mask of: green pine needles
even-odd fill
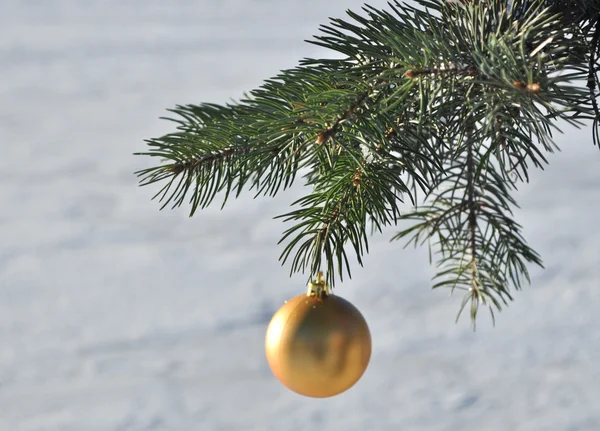
[[[395,1],[385,11],[366,5],[362,15],[348,11],[351,20],[333,19],[312,42],[343,55],[341,59],[303,59],[297,68],[285,70],[237,103],[177,106],[174,110],[177,131],[148,141],[149,150],[138,154],[159,158],[160,165],[137,172],[142,185],[162,184],[156,196],[164,206],[178,207],[186,201],[191,207],[190,215],[212,204],[218,195],[224,206],[231,195],[247,190],[270,197],[291,186],[299,173],[313,192],[293,203],[294,211],[278,216],[290,225],[279,242],[285,244],[280,260],[291,265],[291,273],[309,270],[309,279],[324,270],[329,285],[351,273],[349,255],[352,250],[360,265],[369,248],[368,237],[385,226],[411,222],[393,237],[418,245],[426,243],[435,251],[438,269],[433,285],[465,291],[461,311],[469,304],[473,323],[480,305],[487,306],[492,316],[512,299],[511,292],[529,281],[527,264],[543,265],[539,255],[527,245],[511,212],[518,205],[510,195],[520,182],[528,181],[528,168],[546,165],[545,153],[558,149],[551,138],[559,120],[577,125],[594,117],[595,92],[589,76],[595,50],[593,36],[598,8],[598,1],[574,2],[582,6],[564,11],[564,2],[530,1],[476,1],[453,3],[430,0],[418,0],[415,7]],[[414,210],[401,214],[399,204],[408,201]]]

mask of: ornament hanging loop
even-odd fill
[[[307,292],[307,296],[316,296],[317,298],[324,299],[330,295],[330,290],[323,278],[323,274],[320,270],[317,275],[317,281],[312,281],[308,283]]]

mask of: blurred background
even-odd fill
[[[300,184],[272,199],[243,195],[220,211],[218,204],[188,219],[188,207],[163,211],[150,199],[157,188],[138,188],[133,172],[157,162],[131,153],[145,150],[144,140],[173,130],[172,123],[158,119],[176,104],[230,101],[303,58],[332,55],[306,43],[329,16],[342,17],[346,8],[358,10],[362,1],[188,0],[0,0],[0,431],[303,430],[564,430],[600,430],[600,323],[600,234],[596,225],[600,212],[600,151],[592,145],[591,130],[565,126],[557,141],[563,152],[550,155],[548,169],[531,171],[531,182],[522,186],[516,197],[522,208],[514,213],[530,245],[543,256],[546,269],[532,268],[532,285],[515,294],[515,301],[498,316],[495,329],[483,309],[475,334],[466,315],[454,324],[462,296],[432,290],[426,249],[402,249],[403,243],[388,243],[395,229],[373,238],[364,268],[354,265],[353,279],[337,286],[336,293],[355,303],[370,324],[374,353],[368,371],[354,388],[332,399],[312,400],[287,391],[272,375],[264,358],[264,334],[271,315],[289,298],[305,291],[305,275],[292,275],[277,260],[282,248],[276,244],[287,225],[273,219],[307,191]],[[385,7],[385,1],[371,0],[372,6]]]

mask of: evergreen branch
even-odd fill
[[[543,266],[539,256],[526,245],[519,231],[521,227],[508,216],[512,214],[511,206],[517,206],[509,192],[510,182],[506,181],[503,174],[490,165],[479,171],[475,169],[481,164],[482,155],[487,153],[485,146],[479,145],[476,151],[477,136],[474,129],[467,138],[463,160],[454,160],[455,165],[447,170],[447,174],[430,197],[433,201],[419,210],[403,215],[403,219],[420,222],[396,234],[391,240],[408,238],[407,244],[421,245],[432,240],[434,246],[438,246],[441,257],[438,263],[440,270],[434,278],[434,288],[445,287],[466,290],[466,296],[458,315],[470,301],[471,318],[474,325],[479,305],[487,305],[493,317],[492,305],[499,310],[511,298],[510,285],[520,290],[523,276],[529,282],[526,262]]]
[[[156,197],[165,205],[180,206],[188,197],[192,214],[212,203],[218,193],[224,192],[223,206],[232,192],[238,196],[246,186],[258,195],[273,195],[291,186],[300,170],[308,171],[304,177],[314,191],[292,204],[300,207],[277,218],[296,223],[285,231],[280,242],[288,241],[279,259],[284,263],[291,259],[291,273],[310,269],[311,276],[325,269],[329,286],[333,287],[336,275],[351,274],[346,247],[349,242],[360,265],[369,248],[365,226],[370,220],[372,233],[403,218],[417,223],[397,233],[393,239],[408,238],[410,244],[432,243],[440,257],[433,287],[448,287],[467,291],[458,315],[469,304],[473,324],[480,304],[488,307],[492,315],[511,299],[511,289],[520,289],[524,280],[529,281],[527,264],[543,265],[538,255],[526,245],[518,224],[513,221],[511,207],[517,206],[510,193],[519,181],[528,181],[528,165],[543,168],[547,161],[545,154],[559,149],[551,138],[559,119],[577,126],[584,120],[598,118],[594,91],[597,77],[591,77],[596,51],[587,58],[588,41],[597,50],[599,33],[590,38],[590,29],[597,28],[599,8],[596,0],[584,0],[580,5],[566,0],[564,14],[553,2],[525,0],[447,3],[441,0],[417,0],[416,8],[393,1],[388,12],[365,6],[366,17],[348,10],[352,22],[333,18],[312,43],[343,54],[342,59],[304,59],[298,67],[281,72],[237,103],[223,106],[212,104],[178,106],[174,110],[178,131],[147,142],[150,150],[139,154],[162,159],[161,165],[138,171],[141,185],[162,183]],[[402,216],[397,205],[407,195],[415,206],[418,193],[424,193],[425,204]],[[580,88],[576,82],[587,78],[589,89]]]
[[[347,241],[353,247],[357,257],[358,263],[362,265],[362,256],[368,252],[368,240],[366,234],[366,221],[370,218],[379,231],[384,226],[396,222],[400,216],[398,205],[401,194],[409,192],[395,169],[383,168],[368,163],[347,150],[339,153],[333,161],[330,171],[324,172],[308,183],[315,187],[315,192],[296,201],[291,205],[298,205],[302,208],[276,217],[282,218],[284,222],[297,221],[295,225],[285,231],[279,243],[289,240],[279,259],[284,263],[296,252],[291,264],[291,273],[302,271],[310,267],[310,276],[326,268],[328,285],[334,288],[336,271],[342,281],[344,270],[351,276],[349,261],[344,247]]]

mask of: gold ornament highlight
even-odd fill
[[[372,348],[370,332],[366,322],[359,310],[346,300],[330,293],[319,272],[317,281],[309,283],[307,294],[300,295],[286,302],[273,316],[267,330],[265,343],[266,357],[273,373],[281,383],[294,392],[308,397],[323,398],[337,395],[349,389],[361,378],[369,363]]]

